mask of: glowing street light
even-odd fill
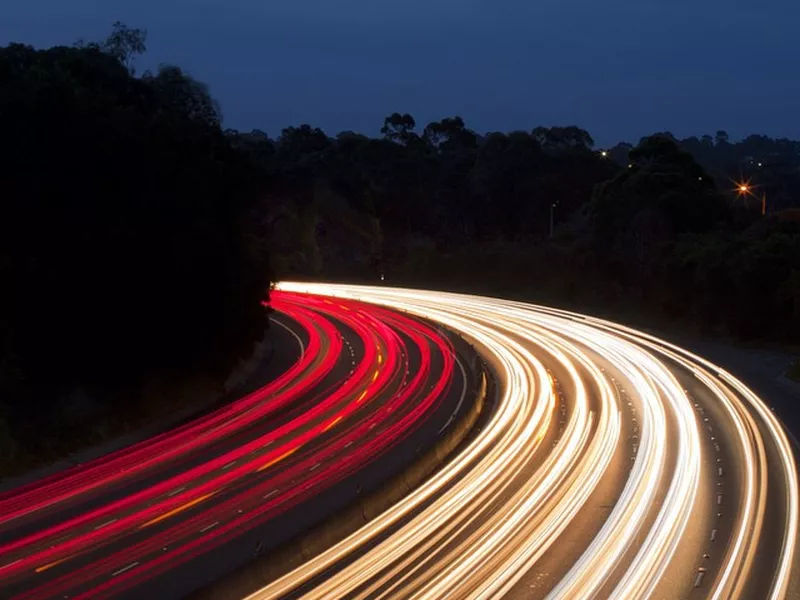
[[[736,189],[737,193],[741,196],[752,196],[760,199],[761,204],[761,214],[763,217],[766,213],[766,192],[762,193],[760,198],[753,192],[753,186],[750,185],[748,180],[748,182],[742,182],[736,183]]]

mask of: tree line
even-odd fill
[[[332,137],[309,124],[286,128],[275,140],[260,131],[226,133],[232,144],[253,158],[269,176],[261,211],[278,275],[376,281],[381,275],[394,284],[441,286],[467,290],[518,295],[644,322],[658,322],[735,337],[790,341],[800,339],[800,142],[755,135],[733,144],[725,133],[681,140],[666,131],[645,137],[637,144],[598,150],[588,132],[574,126],[479,134],[456,115],[418,127],[411,114],[393,113],[385,119],[378,138],[347,131]]]
[[[84,433],[83,415],[99,420],[116,412],[136,413],[137,392],[154,377],[181,378],[199,372],[224,374],[264,333],[267,322],[263,305],[270,283],[267,248],[252,223],[264,175],[232,147],[220,127],[220,115],[204,86],[170,64],[135,77],[133,61],[144,49],[145,33],[118,24],[105,42],[39,50],[17,43],[0,49],[0,163],[3,172],[0,217],[0,371],[0,458],[57,452],[70,426]],[[87,412],[64,401],[65,396],[79,387],[90,387],[98,410]]]
[[[333,136],[309,124],[287,127],[274,140],[262,131],[222,130],[222,113],[205,86],[173,64],[136,74],[136,57],[145,51],[146,33],[117,23],[105,41],[39,50],[16,43],[0,50],[0,158],[4,173],[0,217],[0,272],[6,292],[0,299],[0,453],[13,453],[19,442],[47,447],[65,424],[79,425],[63,402],[64,394],[82,385],[101,391],[103,411],[128,409],[130,393],[152,377],[178,378],[199,372],[225,373],[262,333],[268,322],[262,305],[273,277],[304,277],[438,287],[532,299],[643,322],[662,322],[734,336],[789,341],[800,339],[800,143],[754,135],[734,144],[725,133],[679,140],[666,131],[609,149],[597,149],[590,133],[574,125],[479,134],[456,115],[420,126],[409,113],[387,115],[376,137],[346,131]]]

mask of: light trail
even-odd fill
[[[298,508],[369,465],[406,440],[435,415],[457,378],[455,350],[450,340],[430,324],[395,312],[347,300],[334,304],[317,299],[276,292],[271,296],[277,309],[300,327],[301,356],[282,376],[256,392],[173,431],[0,497],[0,536],[0,569],[4,597],[28,600],[57,597],[114,598],[194,559],[215,550],[254,528]],[[123,481],[134,488],[119,494],[113,487]]]
[[[606,321],[545,307],[481,297],[378,287],[285,283],[279,287],[289,291],[366,301],[435,320],[461,333],[479,349],[498,376],[501,392],[496,410],[466,448],[412,493],[350,536],[252,595],[251,600],[280,597],[317,578],[313,587],[304,589],[306,598],[496,598],[507,594],[531,596],[517,587],[546,558],[561,551],[557,542],[576,536],[575,528],[592,497],[601,497],[613,507],[581,550],[536,596],[552,598],[644,598],[659,595],[667,584],[670,596],[748,599],[757,580],[760,598],[784,599],[794,574],[798,528],[798,485],[795,458],[785,432],[764,402],[738,380],[707,360],[652,336]],[[726,492],[733,523],[718,542],[724,549],[713,569],[695,571],[708,555],[694,531],[706,527],[715,510],[707,498],[720,498],[712,476],[720,459],[708,453],[709,437],[678,377],[690,373],[721,415],[717,433],[738,459],[735,466],[739,489]],[[767,522],[780,525],[779,548],[768,572],[753,568]],[[559,400],[548,369],[568,392],[569,412],[559,429]],[[626,400],[637,413],[634,422],[626,412]],[[626,398],[614,390],[617,380],[627,392]]]

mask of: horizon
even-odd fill
[[[636,143],[643,136],[667,130],[679,138],[725,131],[736,141],[753,134],[800,139],[800,126],[792,114],[800,99],[800,83],[792,77],[791,24],[800,18],[800,7],[784,0],[773,0],[757,9],[741,3],[712,2],[700,7],[664,6],[614,0],[600,7],[583,1],[533,7],[512,0],[490,8],[483,1],[422,3],[414,0],[399,7],[348,0],[333,8],[318,0],[306,0],[304,6],[266,6],[247,0],[224,3],[208,0],[191,12],[186,5],[123,1],[107,7],[83,0],[64,6],[51,0],[34,0],[25,5],[0,8],[0,44],[18,42],[43,47],[103,39],[116,20],[148,31],[148,53],[136,62],[139,72],[162,63],[176,64],[205,84],[222,108],[224,127],[247,131],[258,128],[274,138],[286,127],[307,123],[331,135],[348,130],[376,136],[386,116],[394,112],[413,114],[420,130],[428,122],[459,114],[475,132],[530,130],[537,126],[576,125],[591,133],[598,147],[610,147],[620,142]]]

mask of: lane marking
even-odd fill
[[[112,573],[112,577],[115,576],[119,575],[137,566],[140,562],[136,561],[127,566]]]
[[[260,472],[281,461],[290,456],[296,452],[297,448],[294,448],[285,452],[281,455],[274,459],[268,462],[258,469],[257,468],[257,472]]]
[[[139,529],[142,529],[162,521],[186,510],[202,502],[215,494],[217,492],[211,492],[211,493],[201,496],[175,508],[161,515],[150,520],[139,526]]]
[[[69,559],[71,557],[66,557],[41,566],[35,569],[35,573],[40,573],[45,571],[62,563]]]
[[[456,356],[456,361],[461,371],[463,380],[462,392],[458,403],[454,411],[445,424],[439,429],[438,433],[442,433],[452,422],[455,418],[459,411],[465,399],[467,388],[467,377],[466,372],[459,358]]]
[[[172,491],[167,494],[168,497],[171,497],[185,490],[187,488],[183,487],[181,487]]]
[[[330,422],[323,428],[323,432],[327,432],[329,430],[342,420],[343,416],[339,416]]]
[[[207,531],[211,529],[219,524],[219,521],[215,521],[215,522],[201,529],[200,530],[201,533],[205,533]]]
[[[280,321],[274,318],[270,318],[271,321],[277,324],[283,328],[291,334],[295,338],[299,345],[301,350],[300,354],[302,359],[305,353],[305,347],[302,340],[297,333],[296,333],[288,326],[284,324]]]
[[[18,559],[10,563],[0,566],[0,570],[13,566],[13,565],[18,563],[23,559]]]
[[[117,521],[119,519],[115,518],[100,524],[95,527],[94,530],[98,530]]]
[[[275,440],[270,440],[260,447],[252,451],[253,455],[254,454],[262,451],[272,445]]]

